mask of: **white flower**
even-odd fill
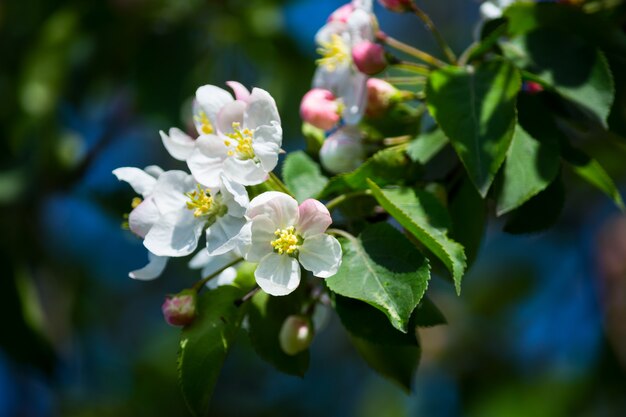
[[[178,257],[188,255],[196,249],[201,235],[205,232],[208,252],[212,255],[223,254],[238,245],[237,238],[246,221],[244,215],[249,200],[244,186],[232,182],[223,176],[218,186],[210,189],[197,184],[192,176],[181,171],[175,171],[185,175],[166,182],[159,181],[166,173],[160,177],[152,197],[160,213],[158,220],[154,223],[145,236],[144,245],[151,252],[157,255]]]
[[[190,170],[197,181],[209,188],[217,185],[221,174],[242,185],[253,185],[262,183],[277,164],[282,138],[282,129],[280,125],[280,119],[275,102],[269,93],[259,88],[254,88],[246,101],[236,100],[223,106],[216,118],[216,133],[201,135],[196,142],[196,147],[187,161]]]
[[[211,256],[207,249],[201,249],[190,261],[188,265],[190,269],[200,269],[202,278],[206,277],[221,269],[223,269],[221,273],[207,282],[206,286],[211,289],[226,285],[232,285],[237,275],[237,269],[233,267],[223,268],[234,261],[241,258],[240,252],[236,249],[221,255]]]
[[[286,295],[292,292],[298,287],[300,280],[300,264],[317,277],[326,278],[335,274],[340,266],[342,251],[339,242],[333,237],[324,233],[332,221],[330,214],[325,206],[317,200],[310,199],[305,201],[299,206],[296,200],[286,194],[278,192],[266,192],[253,199],[247,211],[247,217],[251,220],[249,224],[250,240],[244,250],[244,256],[246,260],[259,263],[255,273],[256,282],[267,293],[275,296]]]
[[[134,190],[143,197],[143,200],[139,198],[135,198],[132,203],[133,209],[129,215],[129,227],[132,232],[143,238],[150,229],[154,223],[159,218],[160,214],[152,199],[153,193],[159,178],[164,173],[162,169],[156,166],[150,166],[142,170],[138,168],[130,167],[118,168],[112,172],[120,180],[129,183]],[[151,280],[160,276],[167,264],[168,257],[157,256],[152,253],[148,252],[149,263],[142,268],[129,273],[130,278],[141,280]]]
[[[502,16],[503,10],[516,1],[514,0],[487,0],[481,4],[480,9],[480,13],[482,20],[496,19]]]
[[[332,18],[337,12],[332,15],[327,24],[318,31],[315,38],[319,46],[318,51],[323,57],[317,60],[318,66],[313,81],[313,87],[329,90],[338,98],[342,99],[344,106],[342,114],[344,121],[351,125],[357,124],[361,119],[365,110],[367,95],[366,83],[368,76],[358,71],[353,63],[352,54],[352,47],[365,40],[372,41],[374,37],[372,6],[371,1],[353,1],[350,9],[342,8],[341,18]]]

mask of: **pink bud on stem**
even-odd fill
[[[191,323],[194,319],[196,315],[196,291],[187,289],[175,295],[171,295],[167,296],[162,306],[162,312],[167,323],[173,326],[185,326]]]

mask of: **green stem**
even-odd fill
[[[196,291],[197,292],[209,281],[217,276],[221,273],[228,268],[233,266],[242,261],[243,259],[244,258],[239,258],[229,263],[215,272],[195,283],[192,289]]]
[[[435,57],[427,53],[412,46],[406,44],[400,41],[385,34],[380,34],[379,36],[380,40],[389,46],[407,54],[421,60],[426,63],[438,68],[447,65],[444,61],[442,61]]]
[[[274,186],[277,191],[280,191],[294,197],[285,184],[272,172],[270,172],[269,176],[269,180]]]
[[[452,64],[456,64],[456,56],[434,24],[434,23],[430,17],[414,3],[412,3],[413,7],[413,12],[423,21],[427,28],[433,35],[436,41],[448,60]]]
[[[356,238],[355,236],[345,231],[338,229],[331,228],[326,230],[326,233],[334,235],[338,235],[353,241],[357,239]]]
[[[424,77],[419,77],[415,76],[417,77],[386,77],[382,79],[392,84],[399,85],[408,85],[425,84],[426,80]]]
[[[327,210],[331,211],[346,201],[352,198],[367,195],[371,195],[371,190],[363,190],[341,195],[333,199],[326,204]]]
[[[392,65],[393,67],[415,73],[428,76],[431,72],[429,67],[425,65],[411,62],[409,61],[400,61],[397,63]]]
[[[240,306],[244,303],[252,298],[260,289],[260,288],[257,284],[256,286],[240,299],[239,299],[235,301],[235,305],[238,307]]]

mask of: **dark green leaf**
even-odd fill
[[[385,313],[393,326],[402,332],[406,332],[411,314],[425,293],[430,277],[430,268],[427,260],[402,233],[386,223],[377,223],[364,229],[358,238],[346,236],[340,239],[343,251],[343,262],[337,274],[325,280],[328,286],[336,294],[364,301]]]
[[[334,306],[357,351],[371,367],[385,377],[397,383],[406,390],[410,392],[412,380],[420,358],[420,350],[417,338],[416,328],[412,327],[408,333],[402,333],[391,326],[385,316],[379,311],[360,301],[335,295]]]
[[[236,306],[234,302],[245,294],[241,290],[231,286],[223,286],[214,290],[205,292],[198,297],[198,315],[191,325],[184,328],[182,332],[178,357],[178,367],[179,381],[185,401],[194,416],[203,417],[207,415],[210,399],[223,363],[234,340],[245,312],[246,305]]]
[[[285,297],[272,297],[264,292],[259,292],[253,297],[249,312],[249,333],[251,342],[254,349],[260,357],[267,361],[279,370],[288,374],[304,376],[309,364],[309,350],[305,351],[293,356],[284,353],[279,342],[279,334],[284,321],[289,315],[300,314],[302,301],[297,292]]]
[[[381,189],[375,183],[370,181],[370,188],[378,202],[407,230],[412,234],[427,248],[441,260],[453,276],[457,293],[461,291],[461,282],[466,266],[466,258],[462,246],[448,237],[448,231],[452,225],[447,211],[434,195],[424,191],[407,188]]]
[[[529,200],[524,204],[512,212],[504,227],[505,232],[513,234],[521,234],[539,232],[551,227],[557,220],[563,207],[565,199],[565,191],[560,177],[557,177],[547,188]]]
[[[483,237],[487,218],[486,202],[481,197],[466,176],[449,191],[449,200],[448,207],[452,222],[452,237],[463,246],[466,255],[468,266],[472,263],[478,254]]]
[[[513,138],[502,173],[502,182],[500,183],[496,209],[498,216],[517,208],[549,185],[558,173],[560,166],[560,156],[556,148],[545,144],[529,135],[522,127],[518,125]]]
[[[302,151],[290,152],[285,160],[282,173],[284,181],[288,188],[294,195],[299,202],[301,202],[309,198],[316,198],[329,181],[321,172],[320,166]]]
[[[433,131],[421,134],[414,140],[410,142],[407,149],[407,153],[412,160],[423,165],[427,164],[430,160],[442,150],[449,141],[441,129],[435,129]]]
[[[411,321],[411,325],[415,327],[433,327],[439,325],[447,324],[445,317],[439,309],[428,297],[424,297],[414,311]]]
[[[520,73],[513,65],[503,60],[496,59],[475,67],[447,67],[432,72],[428,79],[427,90],[428,109],[452,144],[464,165],[472,181],[481,194],[485,196],[494,179],[496,173],[504,160],[513,135],[516,120],[515,99],[521,85]]]

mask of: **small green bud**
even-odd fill
[[[307,317],[299,315],[292,315],[287,318],[283,324],[279,334],[279,340],[282,350],[289,355],[295,355],[309,348],[313,338],[313,327],[310,319]]]

